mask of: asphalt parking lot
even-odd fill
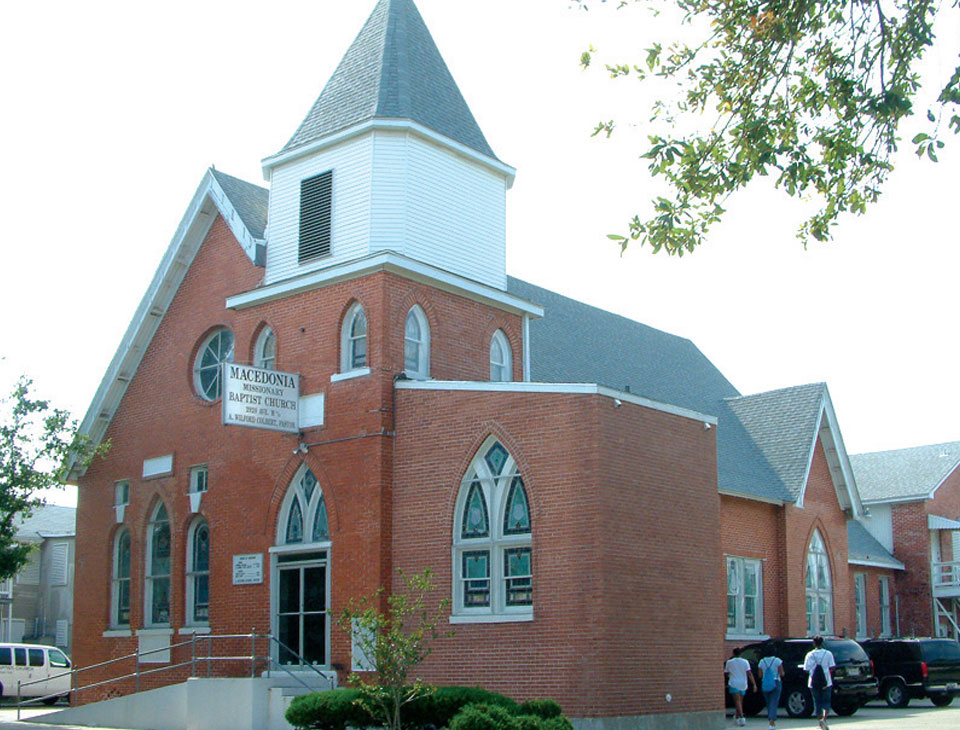
[[[859,709],[853,716],[847,717],[830,716],[827,721],[830,728],[849,730],[949,730],[953,728],[960,728],[960,699],[956,699],[951,706],[944,708],[935,708],[929,700],[913,700],[907,708],[899,709],[890,708],[883,701],[871,703]],[[813,717],[806,719],[790,719],[781,708],[776,724],[777,729],[790,730],[795,728],[818,729],[817,720]],[[758,730],[766,730],[767,726],[766,714],[764,713],[747,719],[746,727]],[[727,716],[726,727],[735,728],[732,715]]]

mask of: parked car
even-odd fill
[[[835,713],[842,716],[853,715],[859,708],[878,695],[878,684],[873,672],[870,659],[865,651],[857,642],[850,639],[824,637],[824,647],[833,653],[836,664],[832,674],[833,686],[831,705]],[[772,645],[775,655],[783,660],[784,677],[780,705],[793,718],[807,718],[813,714],[813,698],[807,685],[808,675],[803,669],[805,655],[814,648],[812,638],[778,638],[747,645],[742,648],[741,656],[749,661],[759,688],[758,662],[765,654],[766,648]],[[756,715],[766,706],[761,692],[748,692],[745,698],[744,709],[745,714]]]
[[[891,707],[906,707],[911,699],[929,698],[937,707],[949,706],[955,696],[960,695],[960,645],[956,640],[931,638],[899,638],[870,640],[863,642],[863,646],[873,661],[876,675],[879,681],[881,695]]]
[[[69,658],[58,648],[44,645],[9,643],[0,643],[0,697],[17,697],[19,683],[31,683],[21,689],[20,697],[47,697],[45,703],[54,704],[60,696],[68,696],[71,686],[71,680],[69,672],[71,664]]]

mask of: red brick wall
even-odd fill
[[[530,622],[456,625],[455,637],[441,641],[424,667],[425,680],[438,683],[480,684],[518,698],[553,697],[563,702],[566,714],[581,717],[720,710],[715,673],[722,659],[717,637],[722,619],[713,608],[719,599],[715,431],[705,431],[700,423],[626,404],[617,410],[610,399],[594,396],[524,393],[482,393],[399,390],[395,465],[393,542],[396,567],[415,572],[429,566],[436,572],[441,595],[450,595],[452,530],[458,487],[472,458],[487,436],[495,434],[517,460],[525,479],[532,510],[534,570],[534,620]]]
[[[894,542],[894,556],[905,564],[905,570],[896,574],[895,592],[899,597],[900,634],[927,636],[932,634],[933,607],[930,574],[930,539],[925,504],[919,501],[892,505],[892,518]]]
[[[103,637],[109,623],[112,538],[116,529],[113,505],[113,482],[129,478],[132,487],[124,522],[132,533],[131,628],[143,626],[143,562],[148,510],[161,498],[169,511],[172,537],[171,626],[175,631],[184,624],[184,578],[187,532],[191,519],[188,497],[190,466],[208,464],[210,489],[199,508],[211,530],[211,629],[216,633],[270,631],[268,548],[275,543],[277,515],[290,480],[304,459],[317,476],[327,501],[334,547],[331,568],[334,616],[342,609],[345,596],[371,592],[391,575],[391,481],[393,445],[388,433],[393,430],[393,377],[403,368],[403,322],[413,303],[423,306],[431,326],[431,373],[437,379],[485,379],[489,378],[489,334],[501,327],[513,346],[514,376],[522,374],[521,318],[384,271],[236,312],[224,309],[226,297],[258,287],[263,271],[252,265],[219,217],[193,260],[105,435],[113,444],[105,459],[96,462],[79,482],[76,584],[87,588],[76,595],[74,659],[83,666],[134,651],[136,637]],[[303,441],[312,446],[305,458],[296,453],[299,436],[220,425],[220,402],[206,403],[194,393],[192,369],[197,347],[212,327],[227,326],[235,333],[235,361],[250,363],[255,340],[266,323],[275,330],[278,369],[301,374],[301,394],[325,392],[325,426],[304,432]],[[368,357],[372,375],[331,383],[330,376],[340,370],[340,327],[345,313],[353,301],[363,302],[368,322]],[[265,581],[253,586],[232,586],[232,555],[264,553]],[[173,474],[148,480],[140,479],[144,459],[173,453]],[[349,643],[333,631],[332,661],[349,664]]]
[[[889,577],[890,595],[890,630],[895,633],[896,629],[896,605],[895,596],[897,571],[867,566],[851,565],[849,570],[850,580],[849,590],[851,598],[854,602],[853,631],[856,628],[855,579],[856,574],[865,574],[866,622],[866,637],[876,638],[882,636],[882,625],[880,607],[880,594],[879,581],[881,576]],[[850,633],[853,638],[862,638]]]

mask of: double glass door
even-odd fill
[[[326,665],[328,661],[327,654],[328,637],[327,604],[327,567],[325,559],[306,559],[296,556],[283,556],[277,566],[277,635],[281,643],[278,660],[285,665],[301,664]]]

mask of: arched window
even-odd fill
[[[221,365],[225,362],[232,362],[234,353],[234,338],[232,332],[226,328],[219,328],[206,337],[198,350],[194,365],[194,383],[197,394],[206,401],[213,401],[220,398],[222,390],[221,375]]]
[[[329,519],[323,492],[314,475],[304,464],[291,482],[279,514],[277,529],[277,547],[273,552],[273,627],[280,642],[275,660],[284,665],[302,664],[327,665],[329,661],[330,626],[327,621],[329,606],[328,554],[330,545]]]
[[[259,368],[271,370],[275,370],[276,350],[276,340],[273,330],[268,326],[264,326],[257,338],[254,348],[254,366]]]
[[[130,605],[131,587],[130,583],[131,569],[131,542],[129,529],[122,529],[117,533],[114,542],[112,580],[111,615],[110,623],[113,628],[128,627],[130,623]]]
[[[368,364],[367,353],[367,321],[363,308],[359,303],[355,303],[348,312],[344,320],[341,339],[341,372],[348,372],[366,368]]]
[[[806,611],[808,635],[825,634],[833,634],[832,587],[829,560],[824,543],[819,531],[814,531],[807,554],[806,567]]]
[[[504,333],[499,329],[492,335],[490,346],[490,380],[496,382],[508,382],[512,380],[512,357],[510,345]]]
[[[170,621],[170,579],[171,557],[171,537],[168,513],[163,503],[158,501],[153,511],[148,525],[145,579],[145,607],[146,625],[168,625]]]
[[[453,555],[455,569],[454,616],[513,616],[519,619],[532,617],[533,606],[531,514],[525,485],[512,457],[499,441],[490,438],[478,452],[461,483],[455,512]]]
[[[415,305],[408,313],[405,321],[404,338],[404,365],[405,373],[410,377],[420,379],[428,378],[430,370],[430,329],[425,313],[419,305]]]
[[[328,515],[325,500],[316,478],[310,469],[303,467],[288,489],[278,526],[278,545],[298,545],[306,543],[325,543],[330,540]]]
[[[187,625],[205,625],[209,623],[209,585],[210,563],[210,533],[208,524],[205,519],[199,518],[193,522],[188,533],[188,548],[185,593],[187,601],[186,610]]]

